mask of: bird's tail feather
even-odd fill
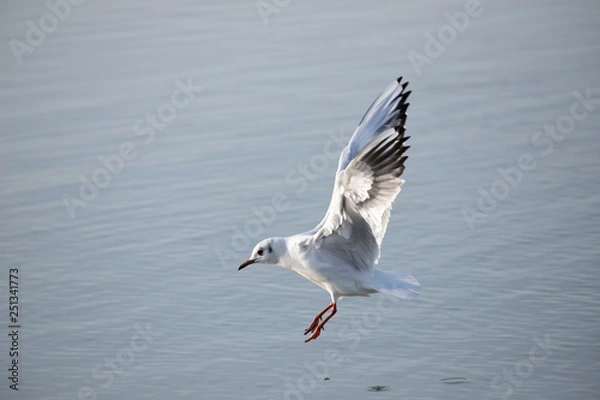
[[[374,289],[381,293],[386,294],[405,299],[413,299],[418,296],[421,286],[417,280],[410,274],[399,271],[384,271],[376,269],[373,278],[373,289]]]

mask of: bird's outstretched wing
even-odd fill
[[[395,81],[376,99],[360,122],[352,137],[340,156],[331,203],[323,220],[310,232],[312,241],[319,247],[330,248],[347,253],[338,255],[350,260],[352,265],[361,270],[370,270],[379,257],[381,243],[387,227],[392,204],[404,182],[400,177],[404,170],[404,162],[408,157],[402,154],[409,148],[405,143],[409,136],[404,136],[405,131],[406,111],[409,105],[407,101],[410,91],[406,91],[407,83],[400,77]]]

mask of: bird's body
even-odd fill
[[[317,315],[304,334],[312,333],[307,342],[317,338],[326,322],[337,312],[337,301],[343,297],[356,296],[366,296],[378,292],[409,299],[417,296],[420,285],[411,275],[400,272],[383,271],[374,267],[379,258],[381,243],[387,227],[392,204],[404,182],[401,177],[407,157],[402,154],[410,147],[404,144],[408,137],[404,136],[407,102],[410,91],[405,91],[407,83],[402,83],[400,77],[378,97],[368,110],[340,157],[330,206],[324,218],[313,230],[283,238],[272,238],[263,240],[256,245],[250,258],[240,266],[239,270],[253,263],[266,263],[279,265],[294,271],[326,290],[331,296],[331,304]],[[331,313],[320,323],[321,318],[331,308]]]
[[[284,238],[279,238],[285,242],[287,251],[277,264],[286,268],[291,269],[330,293],[334,302],[342,297],[355,296],[365,296],[375,291],[366,285],[373,274],[369,272],[357,270],[351,274],[346,272],[353,267],[351,263],[341,255],[337,255],[326,247],[322,250],[305,244],[312,239],[305,233]]]

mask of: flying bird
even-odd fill
[[[318,339],[326,323],[337,313],[337,301],[344,297],[355,296],[368,296],[373,293],[381,293],[407,299],[417,297],[420,285],[412,275],[397,271],[385,271],[375,268],[379,258],[382,241],[386,231],[393,202],[400,191],[404,181],[401,177],[404,171],[407,157],[404,153],[410,146],[406,145],[405,126],[410,91],[406,90],[408,82],[403,83],[401,76],[391,84],[372,104],[360,122],[349,142],[340,155],[330,205],[322,221],[312,230],[286,237],[274,237],[260,241],[253,249],[250,257],[239,266],[238,271],[254,263],[275,264],[294,271],[326,290],[331,298],[330,304],[315,317],[303,334],[310,335],[304,342]]]

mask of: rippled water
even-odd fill
[[[57,9],[62,18],[49,17],[44,1],[8,2],[1,6],[0,168],[0,257],[3,289],[1,323],[8,332],[8,270],[17,266],[20,280],[19,393],[12,392],[3,376],[0,397],[28,399],[299,399],[303,398],[588,399],[599,397],[600,215],[599,163],[600,89],[600,10],[595,2],[483,2],[465,11],[465,2],[420,1],[338,5],[292,0],[273,8],[253,0],[230,5],[189,2],[93,2]],[[345,299],[320,340],[304,345],[302,331],[329,299],[323,290],[285,269],[259,266],[236,272],[258,238],[309,230],[320,220],[328,204],[336,161],[330,152],[339,150],[374,97],[400,73],[413,89],[407,129],[412,137],[404,189],[396,203],[384,246],[381,268],[411,271],[424,286],[418,301],[395,303],[381,296]],[[15,58],[15,39],[27,46],[28,31],[44,23],[45,39],[28,34],[35,45]],[[10,343],[6,336],[0,343],[1,370],[8,376]],[[582,105],[587,90],[593,100]]]

